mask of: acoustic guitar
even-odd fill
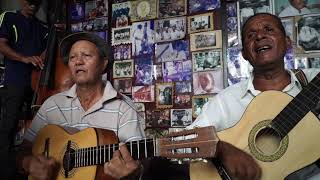
[[[114,132],[102,129],[88,128],[78,132],[73,132],[67,131],[63,128],[57,125],[48,125],[40,130],[34,142],[32,150],[33,154],[36,155],[42,154],[48,157],[53,157],[60,165],[57,171],[56,178],[58,180],[62,180],[66,179],[71,180],[78,180],[83,179],[87,180],[98,179],[112,179],[111,177],[107,177],[103,172],[103,164],[111,159],[114,151],[118,150],[117,138]],[[129,151],[134,159],[140,159],[159,156],[168,158],[181,159],[209,158],[214,157],[218,140],[214,127],[206,127],[200,128],[171,133],[165,137],[156,139],[154,138],[128,142],[126,145]]]
[[[320,73],[294,98],[284,93],[277,91],[266,91],[261,93],[251,101],[241,119],[235,126],[217,133],[220,140],[228,142],[250,154],[255,159],[262,169],[262,180],[277,180],[283,179],[292,173],[316,161],[320,158],[320,145],[319,141],[320,133],[320,121],[312,111],[316,106],[320,99]],[[216,180],[221,179],[219,172],[212,164],[199,162],[191,165],[192,170],[190,175],[191,179],[198,179],[205,180],[214,179]]]

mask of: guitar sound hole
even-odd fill
[[[258,133],[255,140],[255,145],[258,151],[260,151],[260,153],[269,156],[267,155],[272,155],[279,150],[280,145],[281,141],[280,135],[274,129],[267,127],[262,129],[258,132]]]
[[[63,158],[63,166],[64,172],[67,172],[69,174],[75,166],[75,150],[71,148],[70,147],[70,152],[66,151]]]

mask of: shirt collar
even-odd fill
[[[245,95],[250,92],[252,95],[257,96],[261,91],[255,89],[252,82],[253,80],[253,72],[250,72],[248,78],[244,84],[241,88],[241,96],[243,99]],[[299,81],[295,75],[293,71],[289,70],[286,71],[289,72],[291,78],[291,82],[281,91],[283,92],[287,92],[291,90],[296,84],[301,91],[302,87]]]

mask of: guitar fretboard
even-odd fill
[[[66,156],[72,157],[71,159],[74,163],[74,167],[81,167],[102,164],[111,160],[114,152],[119,149],[119,145],[117,144],[108,144],[110,145],[105,145],[93,147],[78,149],[73,152],[69,152],[73,155],[68,156],[68,152],[66,152]],[[134,159],[142,159],[156,156],[156,140],[154,139],[142,139],[144,140],[133,141],[126,143],[127,148]]]
[[[281,138],[285,137],[300,121],[309,111],[315,108],[320,99],[320,73],[318,73],[316,77],[305,87],[303,89],[282,111],[278,114],[272,122],[272,127],[274,127],[280,134]]]

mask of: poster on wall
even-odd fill
[[[135,0],[137,1],[132,1],[131,20],[132,22],[139,21],[154,19],[157,17],[157,11],[158,13],[157,4],[157,0]]]
[[[159,0],[159,18],[163,18],[177,16],[181,16],[186,14],[187,4],[187,0]]]
[[[306,15],[316,13],[320,13],[320,9],[319,7],[320,5],[319,0],[277,0],[273,0],[274,6],[274,10],[276,15],[280,17],[297,16]]]
[[[297,34],[297,42],[298,46],[308,53],[311,52],[320,52],[320,25],[319,27],[320,19],[320,14],[315,14],[313,15],[306,15],[301,18],[297,23],[298,27]]]
[[[129,1],[127,2],[112,4],[112,26],[117,28],[122,27],[128,26],[129,25],[130,17],[129,12],[130,14],[131,6],[131,2]]]

